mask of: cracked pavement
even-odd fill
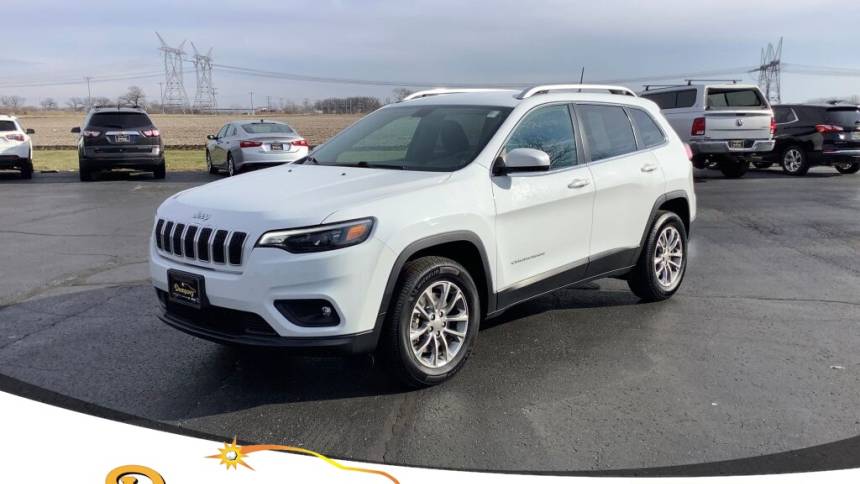
[[[752,172],[742,180],[725,180],[708,171],[697,185],[700,217],[694,226],[687,277],[680,292],[669,302],[639,305],[622,282],[613,280],[551,294],[521,305],[484,324],[473,357],[453,381],[436,388],[405,392],[389,381],[372,357],[306,358],[276,352],[223,348],[170,329],[155,319],[157,304],[147,281],[147,240],[155,207],[170,194],[215,178],[202,173],[169,173],[166,182],[121,173],[96,183],[79,183],[75,174],[43,174],[28,182],[0,174],[0,354],[0,373],[70,396],[144,418],[229,437],[304,446],[331,456],[448,468],[512,470],[594,470],[676,465],[754,456],[818,445],[860,434],[860,256],[860,176],[836,176],[833,169],[816,168],[806,178],[789,178],[774,170]]]

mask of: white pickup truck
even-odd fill
[[[773,150],[775,123],[771,107],[757,86],[736,84],[694,84],[689,81],[683,85],[654,88],[647,86],[640,96],[655,102],[680,138],[690,145],[693,153],[693,162],[696,168],[719,168],[726,177],[735,178],[743,176],[749,168],[750,161]]]

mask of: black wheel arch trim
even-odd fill
[[[686,200],[688,207],[688,211],[690,206],[688,194],[683,190],[675,190],[666,193],[657,198],[652,207],[648,221],[641,237],[638,249],[634,260],[638,260],[641,254],[641,251],[645,244],[648,235],[652,226],[657,219],[657,215],[660,208],[664,204],[669,201],[680,199]],[[692,224],[692,220],[688,220],[686,231],[689,240]]]
[[[390,271],[372,334],[378,339],[400,275],[404,266],[409,259],[420,251],[445,244],[456,242],[467,242],[474,246],[480,255],[484,273],[487,306],[484,310],[487,315],[495,311],[496,301],[493,286],[491,267],[486,249],[480,237],[473,232],[464,230],[441,233],[423,238],[413,242],[404,248],[398,255]]]

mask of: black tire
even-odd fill
[[[218,169],[212,164],[210,151],[209,153],[208,148],[205,153],[205,157],[208,170],[208,173],[213,175],[218,173]]]
[[[401,272],[386,319],[378,352],[392,372],[405,384],[414,388],[435,385],[448,380],[462,368],[472,350],[479,328],[481,311],[478,290],[471,276],[463,266],[450,259],[434,256],[427,256],[408,262]],[[410,334],[413,322],[413,309],[424,291],[440,281],[452,282],[461,290],[467,305],[465,311],[468,315],[468,323],[461,345],[452,360],[437,368],[432,368],[421,363],[413,350]]]
[[[164,161],[162,161],[153,171],[153,175],[154,179],[164,179],[166,176],[166,165]]]
[[[797,145],[792,145],[787,147],[781,152],[780,163],[784,172],[785,173],[792,176],[802,176],[806,174],[810,168],[808,157],[806,151],[801,147]],[[797,163],[792,163],[795,158]]]
[[[837,171],[842,174],[852,174],[857,173],[860,169],[860,162],[854,162],[849,165],[843,165],[837,164],[834,166]]]
[[[91,170],[87,168],[79,161],[79,178],[81,182],[88,182],[93,181],[93,175]]]
[[[33,175],[33,167],[32,160],[27,160],[21,169],[21,177],[24,179],[32,179]]]
[[[691,162],[694,168],[699,169],[706,169],[708,166],[708,158],[703,155],[694,155],[693,160],[692,158]]]
[[[728,157],[722,157],[718,162],[719,169],[726,178],[732,178],[734,179],[743,177],[749,169],[749,161],[726,156]]]
[[[648,234],[637,264],[627,279],[628,286],[635,295],[644,301],[652,302],[668,299],[681,287],[686,270],[688,256],[687,243],[687,234],[683,222],[678,215],[672,212],[660,211]],[[669,227],[673,227],[680,237],[681,257],[679,273],[676,280],[669,287],[659,282],[654,260],[662,253],[658,247],[661,233]]]
[[[770,168],[773,164],[772,162],[755,162],[754,161],[753,166],[758,169],[766,169]]]

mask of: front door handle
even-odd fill
[[[578,179],[574,179],[568,186],[568,188],[575,189],[582,188],[588,186],[590,183],[589,179],[579,178]]]
[[[646,163],[641,167],[641,171],[645,173],[653,172],[657,169],[657,165],[653,163]]]

